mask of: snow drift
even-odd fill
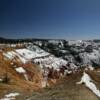
[[[86,88],[87,87],[94,93],[99,97],[100,97],[100,90],[98,90],[96,86],[92,81],[92,80],[88,74],[84,72],[80,82],[77,82],[77,84],[80,84],[85,83]]]

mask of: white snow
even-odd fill
[[[16,51],[20,56],[24,57],[24,58],[29,60],[30,59],[38,57],[50,55],[48,54],[50,53],[46,52],[38,47],[34,45],[31,47],[26,47],[29,49],[23,48],[25,49],[16,49]]]
[[[25,69],[23,67],[19,67],[14,69],[19,73],[26,73]]]
[[[44,56],[48,56],[49,54],[50,53],[46,52],[38,47],[36,46],[32,46],[35,48],[31,50],[26,48],[21,49],[17,49],[14,51],[10,51],[6,53],[3,53],[4,56],[11,60],[15,58],[13,57],[16,57],[20,59],[23,63],[25,63],[33,58],[44,57]]]
[[[18,73],[23,74],[24,78],[28,81],[28,77],[26,73],[26,70],[22,67],[17,67],[19,68],[15,68],[15,69]]]
[[[65,70],[64,75],[71,74],[73,72],[71,71]]]
[[[40,67],[43,68],[43,66],[51,68],[54,67],[52,68],[57,69],[62,66],[66,66],[67,63],[68,62],[60,58],[56,58],[55,56],[51,55],[48,57],[42,58],[38,58],[34,59],[35,64],[36,63],[39,62],[40,63]]]
[[[20,59],[23,63],[26,63],[27,60],[23,57],[14,51],[9,51],[11,52],[4,53],[2,54],[10,60],[14,59],[16,57]]]
[[[59,67],[64,66],[66,66],[67,62],[68,61],[63,60],[62,58],[58,58],[53,55],[52,55],[49,53],[34,45],[30,46],[32,45],[28,46],[27,48],[19,49],[14,50],[16,51],[12,51],[5,53],[4,52],[4,56],[5,56],[9,59],[11,60],[14,59],[16,60],[17,59],[21,61],[23,63],[25,63],[31,60],[35,61],[34,62],[34,63],[38,63],[41,65],[39,66],[43,68],[43,66],[51,68],[53,67],[55,69],[59,69]],[[24,69],[22,68],[16,68],[16,71],[20,73],[25,73]]]
[[[24,74],[25,79],[28,81],[28,78],[27,74]]]
[[[3,55],[7,57],[7,58],[11,60],[14,56],[13,56],[12,52],[6,52],[8,53],[3,53]]]
[[[72,40],[68,41],[69,46],[70,45],[74,45],[79,46],[84,43],[83,42],[82,40]]]
[[[4,79],[0,79],[0,82],[4,81],[2,80]]]
[[[10,97],[14,97],[19,95],[19,93],[11,93],[4,96],[8,98]]]
[[[88,67],[92,72],[94,69],[90,64]]]
[[[80,82],[75,83],[78,84],[80,84],[85,83],[86,87],[87,87],[94,93],[99,97],[100,97],[100,90],[98,90],[96,86],[92,81],[92,80],[88,74],[84,72]]]
[[[99,62],[100,56],[100,52],[99,51],[94,49],[93,52],[89,53],[86,52],[82,53],[79,54],[80,58],[82,59],[84,64],[91,64],[91,61],[96,62],[94,63],[100,64],[100,60]]]
[[[15,97],[21,94],[17,93],[10,93],[6,95],[5,96],[5,97],[1,99],[0,100],[15,100]]]

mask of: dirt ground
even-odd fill
[[[99,98],[87,88],[86,88],[84,84],[78,85],[75,83],[78,81],[80,81],[82,74],[74,74],[76,75],[71,75],[66,77],[66,78],[60,80],[57,85],[56,85],[52,87],[48,87],[41,91],[41,93],[33,93],[30,97],[29,96],[27,100],[100,100],[100,98]],[[98,84],[100,85],[99,82]]]
[[[16,100],[100,100],[100,98],[99,98],[87,88],[86,88],[84,84],[77,85],[76,82],[80,81],[81,77],[82,77],[82,73],[77,73],[79,74],[74,74],[67,76],[64,78],[57,81],[57,84],[54,85],[50,87],[47,87],[43,89],[38,90],[38,92],[33,91],[35,90],[31,91],[26,90],[24,94],[23,91],[17,98],[16,96]],[[9,91],[7,90],[10,85],[6,86],[8,85],[0,84],[0,95],[1,95],[13,92],[19,92],[20,88],[19,89],[17,88],[18,89],[14,88],[14,90],[12,86],[12,89],[11,87]],[[94,81],[95,83],[98,87],[100,90],[100,85],[99,81],[97,82],[98,81]],[[95,75],[94,73],[93,77]]]

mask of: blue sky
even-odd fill
[[[67,40],[74,39],[87,39],[100,38],[100,0],[0,0],[0,35],[1,37],[12,38],[56,38],[69,39]]]

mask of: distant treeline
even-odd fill
[[[97,39],[93,40],[93,42],[99,43],[100,41],[100,39]]]
[[[1,38],[0,36],[0,43],[21,43],[28,42],[41,41],[48,41],[45,39],[11,39]]]
[[[34,38],[30,39],[31,38],[26,39],[28,38],[22,39],[9,39],[0,37],[0,43],[12,43],[10,44],[15,43],[20,43],[29,42],[42,41],[47,42],[49,40],[62,40],[60,39],[38,39]]]

